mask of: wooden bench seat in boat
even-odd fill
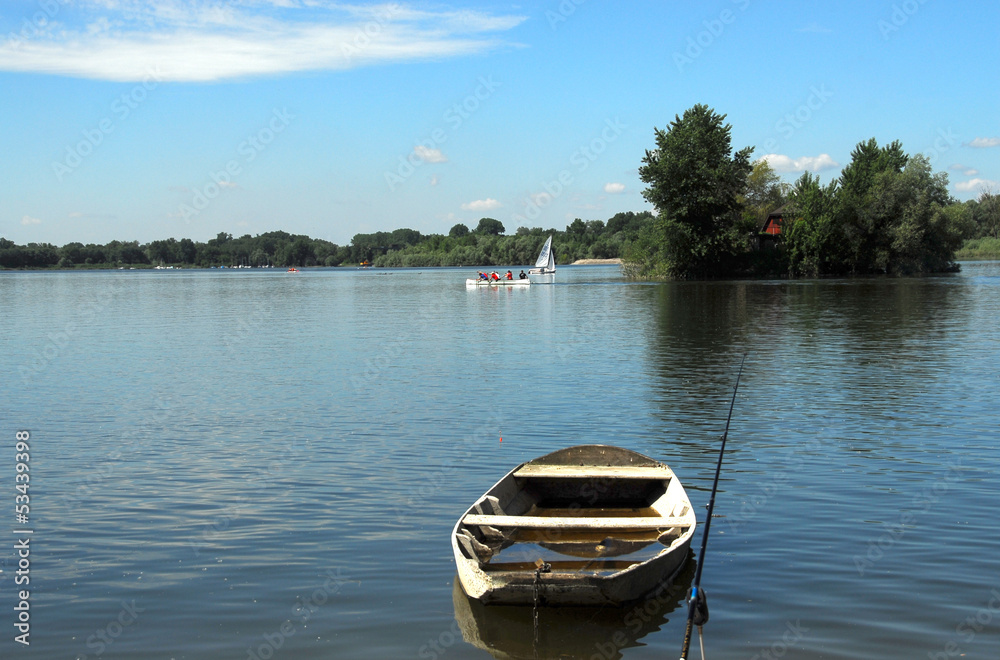
[[[665,466],[583,466],[561,465],[540,465],[526,464],[512,473],[515,478],[533,478],[618,479],[641,479],[668,480],[674,477],[672,470]]]
[[[604,530],[653,530],[676,526],[689,526],[694,524],[694,517],[593,517],[575,516],[565,517],[543,516],[516,516],[468,514],[462,520],[464,525],[487,526],[499,528],[542,529],[577,529]]]

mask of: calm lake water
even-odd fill
[[[6,539],[0,551],[0,658],[490,658],[677,658],[684,631],[683,593],[694,575],[691,560],[675,591],[621,610],[542,610],[538,642],[532,640],[531,608],[483,608],[457,592],[448,532],[469,504],[518,462],[573,444],[607,442],[660,458],[676,471],[702,518],[741,353],[750,351],[736,401],[703,580],[712,613],[704,632],[708,658],[1000,658],[1000,471],[998,381],[1000,358],[1000,263],[965,263],[960,274],[928,278],[640,284],[625,282],[615,267],[561,267],[554,282],[519,290],[465,289],[467,270],[151,271],[0,273],[0,330],[5,368],[1,386]],[[15,452],[16,431],[30,431],[30,648],[15,643]]]

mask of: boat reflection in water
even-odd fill
[[[668,619],[669,615],[680,608],[680,615],[687,615],[682,603],[693,579],[696,562],[689,558],[671,582],[654,589],[642,598],[622,607],[538,607],[537,641],[533,606],[486,605],[465,595],[457,575],[452,589],[456,621],[466,642],[486,651],[499,660],[535,660],[569,658],[619,660],[623,649],[642,645],[640,639],[660,628]]]

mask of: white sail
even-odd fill
[[[552,236],[550,236],[544,244],[534,266],[538,268],[554,269],[554,258],[551,251]]]

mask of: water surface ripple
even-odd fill
[[[477,607],[457,591],[448,535],[457,515],[511,467],[540,454],[579,443],[619,444],[670,463],[703,516],[737,364],[750,351],[737,400],[703,580],[713,613],[704,633],[710,658],[750,658],[765,651],[800,658],[995,657],[1000,590],[997,368],[1000,351],[1000,263],[965,263],[960,275],[903,279],[638,284],[625,282],[614,267],[561,267],[555,281],[521,290],[465,289],[463,270],[158,271],[0,273],[0,335],[6,367],[0,390],[7,461],[0,469],[12,505],[14,431],[31,431],[31,658],[338,658],[677,657],[683,634],[683,610],[676,608],[691,577],[693,561],[675,591],[625,610],[545,611],[539,642],[531,641],[530,609]],[[0,554],[0,656],[13,658],[14,557],[11,535]]]

